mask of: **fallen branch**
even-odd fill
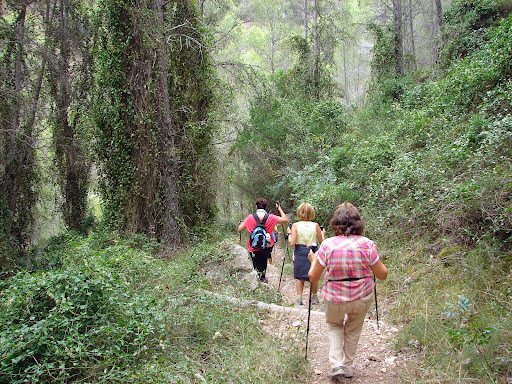
[[[219,299],[225,300],[231,303],[245,307],[253,306],[261,310],[265,310],[273,312],[294,313],[303,313],[307,312],[308,308],[302,308],[282,306],[275,304],[270,304],[262,302],[255,300],[244,300],[229,296],[225,296],[211,291],[202,290],[199,292]],[[311,311],[312,313],[323,314],[325,312],[318,311]]]

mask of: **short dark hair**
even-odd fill
[[[364,228],[364,222],[359,211],[352,203],[346,202],[337,207],[332,218],[330,222],[331,227],[333,231],[336,236],[343,235],[362,235]]]
[[[262,198],[258,198],[255,202],[255,204],[258,209],[262,209],[266,210],[268,203],[266,199]]]

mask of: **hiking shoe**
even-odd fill
[[[330,372],[329,371],[329,375],[332,381],[337,381],[337,379],[342,377],[344,374],[344,367],[340,366],[335,368]]]
[[[297,298],[296,300],[295,298],[295,306],[299,306],[303,305],[303,304],[302,300]]]
[[[342,376],[345,378],[352,378],[354,376],[353,372],[353,368],[351,367],[343,367],[344,372],[343,372]]]
[[[312,305],[316,305],[320,303],[319,302],[317,295],[312,295],[311,299],[311,303]]]
[[[268,284],[268,278],[266,276],[262,276],[260,279],[261,282],[267,284]]]
[[[339,367],[334,368],[329,374],[332,380],[337,380],[337,379],[342,377],[347,378],[352,378],[353,376],[353,369],[352,367],[348,368],[348,367],[339,366]]]

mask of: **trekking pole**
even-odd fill
[[[308,306],[308,316],[307,325],[306,338],[305,359],[307,359],[308,340],[309,338],[310,318],[311,309],[312,289],[312,285],[310,281],[309,301]],[[310,246],[311,252],[316,253],[318,249],[318,244],[314,243]]]
[[[239,232],[239,245],[241,245],[242,235],[241,237],[241,232]],[[243,221],[239,221],[239,226],[242,222]]]
[[[310,322],[311,305],[312,291],[312,287],[310,286],[309,298],[308,311],[307,327],[306,336],[305,358],[307,360],[308,341],[309,336]]]
[[[286,243],[285,247],[285,251],[283,259],[281,272],[278,287],[278,291],[279,291],[282,278],[284,269],[285,261],[287,256],[288,250],[288,236],[287,232],[284,233],[285,239],[285,243]],[[291,224],[289,226],[291,229]],[[284,229],[283,230],[284,232]]]
[[[379,329],[379,321],[378,312],[377,295],[376,282],[376,278],[374,274],[374,288],[375,304],[376,314],[377,326],[378,331]]]

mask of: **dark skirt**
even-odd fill
[[[301,244],[296,244],[295,247],[294,254],[295,258],[294,263],[294,278],[298,280],[305,281],[309,281],[308,273],[311,265],[310,261],[308,260],[308,256],[310,248],[305,245]]]

